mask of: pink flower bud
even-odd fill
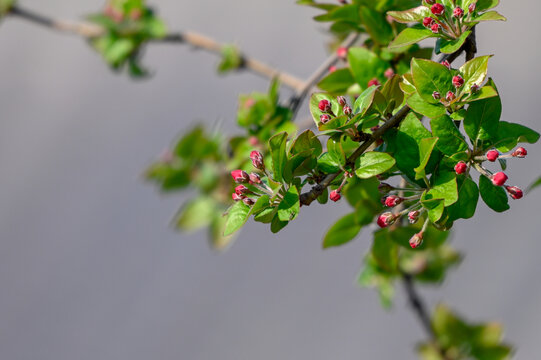
[[[246,204],[248,206],[253,206],[255,204],[255,200],[254,200],[250,198],[244,198],[243,200],[244,204]]]
[[[332,111],[332,107],[331,104],[328,100],[324,99],[320,101],[318,105],[319,110],[320,110],[323,112],[328,112]]]
[[[487,160],[491,162],[495,162],[499,157],[499,152],[495,150],[491,150],[486,153]]]
[[[479,85],[475,84],[473,84],[470,89],[472,93],[474,93],[478,92],[480,88]]]
[[[343,111],[345,115],[350,116],[352,114],[352,110],[351,107],[348,106],[344,106]]]
[[[336,66],[332,65],[334,66],[330,66],[328,69],[328,72],[331,73],[335,72],[337,70]]]
[[[431,11],[434,15],[439,16],[443,15],[445,11],[445,7],[442,4],[436,3],[431,7]]]
[[[432,97],[436,100],[437,100],[441,99],[441,96],[439,92],[435,91],[434,91],[432,95]]]
[[[526,148],[520,147],[516,149],[512,154],[513,157],[524,158],[527,156],[527,150],[525,149]]]
[[[451,65],[449,61],[445,60],[440,63],[449,69],[451,69]]]
[[[491,176],[492,183],[496,186],[503,186],[508,179],[508,176],[503,172],[499,172]]]
[[[261,184],[262,182],[260,176],[257,174],[252,172],[249,176],[249,182],[252,184]]]
[[[461,87],[464,83],[464,79],[459,75],[457,75],[453,77],[452,81],[453,85],[457,88]]]
[[[333,190],[330,194],[329,199],[335,202],[336,202],[340,200],[341,199],[341,195],[337,190]]]
[[[238,185],[235,189],[235,193],[240,196],[243,195],[245,195],[251,193],[251,192],[246,186],[242,185]]]
[[[397,217],[390,212],[387,212],[380,215],[377,220],[377,223],[381,228],[385,228],[394,223]]]
[[[420,212],[417,210],[415,210],[410,212],[409,211],[408,216],[409,221],[411,224],[415,224],[419,219]]]
[[[462,161],[461,161],[457,163],[454,168],[455,171],[457,175],[463,174],[467,171],[467,167],[468,167],[466,163]]]
[[[378,187],[378,191],[382,194],[386,194],[393,190],[394,189],[390,184],[386,183],[380,183],[380,184]]]
[[[336,51],[337,56],[341,59],[346,60],[347,58],[348,53],[348,49],[345,47],[339,47]]]
[[[451,102],[456,99],[456,95],[451,91],[449,91],[446,95],[446,100],[449,102]]]
[[[331,120],[330,116],[326,114],[322,114],[320,117],[320,120],[322,124],[324,124]]]
[[[367,85],[368,87],[375,86],[379,86],[381,85],[378,79],[377,78],[373,78],[373,79],[369,81]]]
[[[440,27],[440,25],[436,23],[434,23],[431,27],[432,32],[436,34],[439,33]]]
[[[430,28],[434,23],[434,19],[431,17],[425,17],[423,20],[423,26],[428,27],[426,28]]]
[[[239,201],[243,199],[244,197],[244,195],[240,195],[236,193],[232,193],[232,199],[235,201]]]
[[[512,198],[517,200],[522,198],[524,194],[523,195],[523,191],[519,188],[515,186],[506,186],[506,189]]]
[[[387,69],[384,73],[384,75],[387,79],[391,79],[395,74],[394,70],[391,68]]]
[[[232,176],[234,181],[238,183],[245,183],[249,182],[249,176],[245,171],[241,170],[235,170],[231,172],[231,176]]]
[[[424,235],[421,231],[420,233],[415,234],[409,241],[410,246],[414,249],[418,247],[422,244]]]
[[[470,14],[473,13],[476,9],[476,3],[473,3],[469,5],[468,9]]]
[[[248,141],[251,146],[255,146],[259,145],[259,141],[257,137],[253,136],[251,136],[248,140]]]
[[[130,18],[135,21],[136,21],[140,19],[142,15],[142,13],[141,9],[133,9],[130,13]]]
[[[260,170],[264,170],[265,168],[263,157],[263,155],[258,151],[252,151],[250,154],[250,158],[252,161],[252,163],[255,168]]]
[[[385,200],[385,206],[390,207],[394,207],[400,204],[404,201],[404,199],[398,196],[394,195],[389,195]]]
[[[460,18],[464,15],[464,10],[462,8],[458,7],[456,7],[453,11],[453,17]]]
[[[347,105],[347,101],[345,97],[343,96],[339,96],[338,95],[337,100],[339,104],[339,105],[343,107]]]

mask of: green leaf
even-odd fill
[[[175,217],[174,223],[177,228],[186,231],[193,231],[206,226],[209,225],[216,210],[216,204],[213,199],[206,197],[199,197],[187,202]]]
[[[407,103],[410,108],[414,111],[429,118],[436,118],[446,114],[446,107],[439,103],[433,104],[426,102],[417,92],[408,98]]]
[[[427,194],[429,196],[433,199],[443,199],[445,207],[449,206],[457,202],[458,198],[458,191],[457,187],[456,174],[453,172],[441,172],[436,174],[431,188]]]
[[[271,232],[273,233],[277,233],[286,226],[287,226],[289,222],[287,221],[283,221],[279,219],[278,214],[276,214],[273,219],[271,223]]]
[[[330,138],[329,137],[327,144],[327,148],[328,154],[335,164],[341,165],[345,165],[346,161],[346,156],[341,143],[341,137],[339,136],[334,136]]]
[[[526,191],[526,193],[528,193],[533,190],[541,186],[541,177],[540,177],[530,185],[529,186]]]
[[[326,152],[319,157],[317,164],[317,168],[324,173],[330,174],[333,173],[340,171],[340,166],[341,164],[335,160],[334,159],[328,152]]]
[[[477,140],[488,140],[492,138],[496,138],[498,134],[498,128],[502,111],[502,106],[500,97],[496,96],[471,103],[468,108],[464,121],[464,127],[473,144],[477,144]],[[489,79],[489,85],[495,88],[495,86]]]
[[[332,105],[332,110],[337,116],[339,113],[339,106],[338,102],[334,98],[327,94],[323,93],[313,93],[310,99],[310,112],[317,127],[320,123],[320,115],[323,114],[319,108],[319,102],[322,100],[328,100]]]
[[[479,12],[480,12],[491,9],[499,5],[499,0],[478,0],[476,4],[476,11]]]
[[[223,251],[229,247],[232,243],[234,239],[234,235],[223,236],[227,219],[218,213],[214,215],[209,228],[210,242],[212,249],[219,251]]]
[[[348,60],[353,76],[358,84],[363,88],[365,88],[370,80],[376,77],[382,77],[383,73],[390,67],[389,63],[380,59],[374,52],[362,47],[351,47],[348,52]]]
[[[273,175],[276,182],[281,182],[283,178],[283,172],[286,162],[287,158],[286,153],[286,145],[288,134],[284,132],[272,136],[269,141],[269,146],[273,165],[273,169],[274,173]]]
[[[290,221],[294,219],[298,214],[300,210],[300,203],[298,191],[295,186],[291,186],[285,194],[283,199],[280,203],[278,207],[277,216],[280,221]]]
[[[224,45],[221,50],[222,59],[218,67],[218,72],[222,74],[230,71],[238,69],[242,63],[242,58],[240,52],[236,46],[232,45]]]
[[[399,248],[397,244],[391,239],[390,235],[390,231],[387,229],[382,229],[374,233],[374,240],[371,252],[374,259],[380,267],[387,271],[392,273],[396,272],[398,263],[398,256]]]
[[[428,196],[427,198],[426,192],[421,199],[421,203],[424,208],[428,210],[428,216],[430,220],[434,223],[440,220],[442,216],[445,209],[444,203],[444,199],[433,199]]]
[[[407,28],[402,31],[389,45],[389,49],[395,49],[400,48],[417,43],[425,39],[436,36],[430,29],[413,27],[411,28]]]
[[[439,103],[439,100],[434,99],[433,94],[435,91],[440,93],[443,97],[447,92],[453,88],[452,81],[452,75],[449,69],[443,65],[429,60],[421,59],[416,59],[414,58],[411,65],[413,81],[419,95],[427,102],[433,104]]]
[[[404,94],[400,88],[400,84],[402,81],[402,76],[395,75],[385,83],[381,89],[381,92],[387,101],[389,105],[385,111],[391,113],[395,110],[394,109],[402,105],[404,98]],[[394,104],[394,106],[390,105]]]
[[[490,86],[484,86],[476,92],[471,94],[467,97],[462,100],[468,103],[484,99],[493,97],[498,96],[498,92],[493,88]]]
[[[364,115],[373,103],[375,92],[379,88],[375,86],[371,86],[363,91],[356,100],[353,107],[353,111],[358,114]]]
[[[451,54],[459,50],[466,40],[471,33],[471,31],[465,31],[459,38],[452,40],[447,40],[441,39],[440,47],[439,49],[441,53],[450,54]]]
[[[331,93],[336,94],[341,94],[346,93],[350,86],[354,84],[355,80],[350,72],[349,68],[342,68],[330,73],[320,81],[317,85],[321,90]]]
[[[359,10],[360,19],[369,35],[375,42],[381,45],[386,45],[392,40],[393,36],[393,30],[391,26],[385,17],[385,14],[375,10],[369,8],[365,6],[361,6]]]
[[[378,152],[366,152],[359,158],[360,162],[356,169],[355,173],[359,178],[366,179],[383,173],[387,171],[392,168],[395,164],[395,159],[390,155],[386,153]]]
[[[449,216],[451,221],[458,219],[468,219],[472,217],[475,213],[479,197],[479,190],[476,183],[469,178],[465,178],[461,185],[459,187],[459,198],[457,202],[448,208]]]
[[[472,20],[476,22],[487,21],[506,21],[507,19],[496,11],[489,11],[485,13],[484,13],[477,17]]]
[[[241,228],[245,224],[248,219],[250,212],[250,207],[245,204],[241,201],[237,201],[229,210],[227,216],[227,220],[223,236],[227,236],[232,234]]]
[[[297,154],[305,151],[310,150],[313,156],[318,157],[322,152],[322,146],[320,141],[317,137],[312,131],[308,129],[299,135],[294,141],[291,146],[290,153],[293,154]]]
[[[465,151],[469,148],[463,136],[455,125],[452,119],[447,115],[445,115],[431,120],[431,128],[434,135],[439,138],[437,145],[438,149],[444,154],[449,155],[453,155],[459,152]]]
[[[537,142],[539,140],[540,134],[533,130],[525,126],[518,124],[501,121],[499,125],[497,137],[495,144],[499,151],[504,152],[511,151],[519,143],[528,143],[532,144]]]
[[[396,160],[397,167],[411,179],[415,178],[415,173],[413,169],[418,166],[420,157],[419,152],[419,142],[423,139],[433,137],[433,136],[423,125],[416,116],[415,114],[410,113],[401,123],[396,136],[396,150],[394,156]]]
[[[430,17],[432,15],[430,11],[426,6],[422,5],[408,10],[402,11],[391,11],[387,12],[387,15],[391,16],[394,20],[401,23],[405,23],[420,22],[426,17]]]
[[[482,198],[487,205],[492,209],[497,212],[503,212],[509,209],[510,207],[508,204],[508,197],[505,190],[501,187],[493,185],[490,179],[485,176],[479,176],[479,190]]]
[[[460,67],[459,71],[462,75],[464,80],[464,84],[462,88],[467,93],[469,93],[471,86],[475,84],[481,86],[483,83],[487,74],[488,68],[488,60],[493,56],[489,55],[475,58],[467,62],[462,66]]]
[[[0,0],[0,19],[6,14],[8,13],[11,7],[15,4],[15,0]]]
[[[419,143],[420,165],[414,169],[415,173],[416,173],[415,180],[422,179],[426,177],[425,169],[427,165],[433,150],[438,140],[437,136],[433,138],[428,138],[422,139]]]
[[[355,213],[351,213],[339,219],[327,232],[324,238],[323,243],[323,248],[335,247],[340,246],[349,242],[355,238],[361,229],[361,225],[358,224],[355,217]]]

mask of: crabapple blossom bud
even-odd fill
[[[513,157],[523,158],[527,156],[527,150],[524,148],[522,147],[520,147],[516,149],[512,154]]]
[[[461,87],[464,83],[464,79],[459,75],[457,75],[453,77],[452,81],[453,85],[457,88]]]
[[[352,110],[351,107],[347,106],[346,105],[343,109],[344,114],[348,116],[350,116],[352,114]]]
[[[243,200],[244,204],[249,205],[247,206],[251,206],[255,204],[255,200],[254,200],[250,198],[244,198]]]
[[[318,105],[319,110],[320,110],[323,112],[330,112],[332,109],[331,103],[328,100],[324,99],[320,101]]]
[[[417,210],[413,210],[415,211],[410,211],[408,214],[408,218],[410,223],[413,224],[417,222],[419,218],[420,212]]]
[[[457,175],[463,174],[465,173],[467,169],[467,165],[465,162],[461,161],[457,163],[454,168],[455,171]]]
[[[250,183],[261,184],[262,182],[260,176],[256,173],[252,173],[254,172],[250,173],[249,178]]]
[[[328,123],[327,122],[331,119],[329,115],[325,114],[323,114],[320,116],[320,120],[322,124]]]
[[[368,87],[375,86],[379,86],[381,85],[378,79],[377,78],[373,78],[373,79],[369,81],[367,85]]]
[[[451,91],[449,91],[446,95],[446,99],[449,103],[450,102],[456,99],[456,95]]]
[[[251,136],[248,140],[249,144],[252,146],[254,146],[259,145],[259,141],[257,137],[253,136]]]
[[[487,160],[491,162],[495,162],[498,158],[500,154],[499,153],[497,150],[491,150],[486,153]]]
[[[434,23],[434,19],[431,17],[425,17],[423,20],[423,26],[427,27],[427,28],[431,27]]]
[[[142,15],[142,13],[141,9],[133,9],[130,13],[130,19],[136,21],[140,19]]]
[[[332,65],[334,66],[330,66],[328,69],[328,72],[331,73],[335,72],[337,70],[336,66]]]
[[[389,195],[385,200],[385,206],[390,207],[394,207],[400,204],[404,201],[404,199],[398,196],[394,195]]]
[[[472,93],[474,93],[478,92],[480,88],[479,85],[475,84],[473,84],[470,89]]]
[[[418,247],[422,244],[424,235],[423,232],[421,232],[416,234],[415,234],[409,241],[410,246],[414,249]]]
[[[462,8],[458,7],[456,7],[453,11],[453,17],[460,18],[464,15],[464,10]]]
[[[346,47],[339,47],[336,51],[337,56],[341,59],[345,60],[347,58],[348,50]]]
[[[432,32],[436,34],[437,33],[439,33],[440,27],[440,25],[436,23],[434,23],[431,27]]]
[[[440,63],[449,69],[451,68],[451,65],[449,61],[445,60]]]
[[[343,96],[339,96],[338,95],[337,100],[339,104],[339,105],[343,107],[343,106],[347,105],[347,101],[345,97]]]
[[[392,78],[395,74],[394,70],[391,68],[387,69],[384,73],[384,76],[388,79]]]
[[[252,161],[252,163],[255,168],[260,170],[264,170],[265,168],[263,157],[263,155],[258,151],[252,151],[250,154],[250,158]]]
[[[377,224],[382,228],[385,228],[394,223],[397,217],[397,216],[391,213],[391,212],[387,212],[380,215],[377,220]]]
[[[378,191],[382,194],[386,194],[393,190],[394,189],[390,184],[386,183],[380,183],[380,184],[378,187]]]
[[[522,198],[524,194],[523,195],[523,191],[519,188],[515,186],[506,186],[505,188],[512,198],[517,200]]]
[[[246,186],[242,185],[238,185],[235,189],[235,193],[240,196],[243,195],[245,195],[251,193],[251,192]]]
[[[333,190],[330,194],[329,199],[335,202],[336,202],[340,200],[341,198],[341,194],[337,190]]]
[[[245,171],[241,170],[233,170],[235,171],[231,171],[231,176],[232,176],[234,181],[238,183],[246,183],[250,181],[249,176]]]
[[[503,186],[508,179],[508,176],[503,172],[499,172],[491,176],[492,183],[496,186]]]
[[[445,7],[442,4],[436,3],[432,5],[431,10],[431,11],[434,15],[439,16],[443,15],[445,11]]]
[[[239,201],[243,199],[244,197],[244,195],[240,195],[236,193],[232,193],[232,199],[235,201]]]
[[[435,4],[435,0],[426,0],[426,2],[428,5],[432,5]]]
[[[432,97],[436,100],[442,99],[441,98],[441,94],[439,92],[435,91],[434,91],[432,95]]]
[[[473,3],[469,5],[468,10],[470,14],[474,12],[476,9],[476,3]]]

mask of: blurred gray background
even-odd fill
[[[275,237],[266,226],[250,222],[230,251],[220,256],[208,249],[205,233],[178,234],[167,223],[189,193],[163,197],[141,179],[141,172],[173,139],[197,120],[222,121],[232,134],[238,93],[267,89],[268,82],[248,73],[220,78],[213,73],[217,58],[184,46],[152,45],[143,60],[155,73],[151,79],[139,82],[111,73],[90,47],[77,37],[56,33],[16,19],[6,19],[0,29],[0,358],[15,360],[99,360],[188,359],[192,360],[305,359],[414,359],[413,346],[426,337],[407,305],[401,287],[392,311],[381,310],[375,291],[355,287],[354,280],[371,239],[365,234],[344,248],[322,251],[321,237],[328,225],[348,210],[345,203],[305,208],[300,218]],[[459,269],[451,273],[443,287],[421,290],[432,306],[443,300],[472,320],[497,320],[505,323],[507,339],[518,346],[517,359],[538,359],[541,330],[540,241],[537,222],[541,190],[512,203],[512,211],[497,215],[481,203],[475,220],[457,223],[453,244],[468,254]],[[153,0],[172,30],[197,30],[223,41],[238,43],[245,52],[305,78],[326,58],[324,29],[311,20],[317,11],[295,5],[292,0],[258,1],[195,1]],[[538,130],[538,38],[541,28],[535,11],[523,11],[523,7],[538,5],[532,1],[505,1],[498,9],[510,19],[507,23],[489,23],[479,27],[479,55],[497,54],[490,62],[490,74],[495,77],[504,101],[504,120],[522,122]],[[70,20],[101,8],[102,0],[21,0],[22,6]],[[540,146],[528,146],[529,158],[510,162],[510,182],[523,187],[540,174]]]

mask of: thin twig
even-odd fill
[[[52,29],[64,32],[71,33],[87,38],[91,38],[98,37],[106,33],[106,30],[101,26],[86,22],[69,22],[50,18],[22,8],[18,6],[13,6],[10,11],[9,14]],[[297,93],[303,92],[307,87],[307,83],[301,79],[290,74],[279,70],[263,62],[248,56],[241,54],[241,69],[245,69],[269,79],[277,79],[286,86],[293,89]],[[204,35],[190,31],[170,34],[161,39],[153,39],[152,42],[179,43],[183,43],[188,44],[197,49],[205,50],[215,54],[221,55],[224,45]]]

